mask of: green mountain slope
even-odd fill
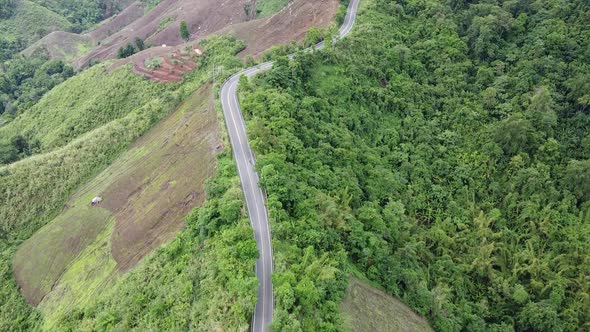
[[[583,1],[536,0],[512,1],[363,0],[359,20],[350,36],[320,52],[300,54],[293,62],[281,57],[271,71],[253,79],[241,80],[241,100],[271,216],[275,270],[273,281],[276,309],[272,329],[279,331],[339,331],[360,322],[345,321],[340,308],[352,300],[346,297],[350,264],[387,293],[400,299],[439,331],[590,331],[590,118],[590,51],[589,6]],[[247,330],[258,286],[252,269],[257,253],[245,212],[234,163],[227,152],[220,156],[218,175],[207,186],[208,202],[187,218],[187,226],[177,239],[154,253],[112,287],[67,314],[52,318],[51,328],[61,331],[88,330]],[[10,268],[17,246],[55,216],[78,186],[108,166],[132,141],[198,87],[214,66],[224,65],[229,72],[241,65],[231,55],[239,45],[222,43],[220,57],[203,60],[204,69],[185,83],[161,91],[146,86],[129,90],[141,107],[128,103],[123,111],[110,106],[109,98],[124,98],[114,90],[118,83],[105,73],[106,93],[100,95],[111,120],[53,112],[49,104],[14,122],[13,133],[29,128],[44,153],[0,169],[0,330],[29,330],[42,327],[42,313],[27,306],[17,288]],[[69,99],[86,115],[97,113],[82,98],[63,90],[64,98],[52,99],[66,111]],[[79,262],[109,250],[109,241],[101,232]],[[64,279],[76,281],[79,264]],[[40,118],[51,122],[51,128],[39,127]],[[85,99],[92,99],[92,89],[84,90]],[[73,80],[72,87],[84,88]]]
[[[167,91],[171,91],[173,87],[169,85],[159,85],[144,79],[125,69],[108,74],[105,66],[96,66],[73,77],[49,92],[36,104],[18,116],[15,120],[0,128],[0,137],[13,137],[19,135],[24,136],[29,141],[38,146],[36,152],[44,152],[66,145],[73,140],[88,132],[109,122],[123,117],[135,109],[160,96],[165,96]]]
[[[590,329],[590,208],[590,120],[587,83],[590,77],[589,6],[585,1],[401,1],[367,0],[352,35],[324,52],[300,55],[295,61],[279,60],[269,73],[249,81],[243,79],[241,99],[270,208],[276,271],[274,278],[276,311],[274,322],[276,330],[328,330],[339,326],[338,307],[346,281],[345,267],[348,261],[391,294],[396,295],[431,322],[435,330],[574,331]]]
[[[34,2],[26,0],[16,0],[14,1],[7,1],[3,5],[3,15],[0,16],[0,46],[0,62],[2,62],[32,43],[52,31],[61,30],[67,31],[72,29],[72,25],[66,18]]]

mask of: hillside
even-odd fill
[[[41,38],[48,33],[59,30],[71,30],[72,24],[63,17],[42,6],[27,0],[14,1],[13,7],[2,16],[0,18],[0,30],[1,34],[0,41],[1,48],[0,49],[0,62],[2,62],[28,45]]]
[[[258,281],[254,269],[259,253],[248,218],[242,190],[219,110],[218,87],[229,75],[254,63],[266,48],[293,38],[310,44],[326,36],[325,49],[298,53],[293,59],[280,55],[298,46],[279,46],[262,57],[275,60],[273,68],[252,78],[240,77],[238,96],[255,161],[269,214],[272,238],[273,331],[544,331],[573,332],[590,330],[590,25],[590,5],[585,0],[469,1],[408,0],[363,0],[354,29],[344,40],[332,40],[331,18],[342,19],[344,1],[260,0],[254,12],[251,1],[163,0],[159,5],[132,3],[124,16],[116,16],[96,27],[95,38],[103,40],[78,64],[83,67],[95,59],[107,60],[75,75],[59,60],[25,71],[28,62],[15,58],[6,66],[9,79],[19,80],[31,96],[18,112],[8,106],[0,130],[0,164],[0,331],[249,331],[257,298]],[[166,84],[142,78],[137,67],[158,57],[190,67]],[[121,47],[138,37],[155,46],[121,60],[111,61]],[[189,43],[179,37],[180,21],[189,23]],[[66,13],[54,2],[45,8],[62,16]],[[68,23],[78,26],[98,21],[76,19]],[[49,82],[38,94],[30,92],[45,81]],[[89,205],[95,196],[103,198],[99,205]],[[114,2],[98,1],[106,10]],[[17,90],[10,97],[21,100]]]
[[[82,0],[78,1],[62,0],[47,1],[43,0],[0,0],[0,78],[0,127],[9,122],[19,113],[31,107],[47,92],[74,74],[74,70],[67,62],[88,52],[93,45],[89,36],[76,34],[119,11],[129,4],[129,1],[101,0]],[[29,153],[19,148],[14,148],[14,142],[5,141],[0,138],[0,164],[14,161]],[[14,150],[5,154],[4,149]],[[10,154],[8,158],[3,155]]]
[[[167,0],[148,10],[143,2],[136,1],[114,16],[104,21],[94,29],[84,34],[68,34],[61,32],[50,34],[22,52],[27,55],[43,52],[47,53],[50,59],[64,59],[72,63],[77,68],[83,68],[95,62],[116,58],[120,49],[130,44],[135,47],[137,37],[149,48],[145,51],[135,49],[140,53],[139,58],[144,60],[146,51],[160,55],[183,49],[211,34],[231,34],[246,42],[247,48],[243,55],[259,55],[270,47],[303,40],[306,32],[312,27],[325,28],[331,23],[338,5],[338,0],[323,0],[319,1],[299,0],[291,2],[280,0],[256,0],[256,15],[249,14],[252,0],[221,2],[205,0]],[[190,33],[189,44],[179,36],[179,24],[185,20]],[[174,48],[170,51],[157,49],[163,45]],[[137,65],[141,65],[141,61],[129,59]]]
[[[364,0],[353,34],[319,52],[298,55],[294,61],[278,60],[270,71],[252,79],[242,79],[240,100],[270,213],[273,239],[275,307],[273,325],[276,330],[323,330],[343,328],[338,306],[346,292],[346,267],[351,264],[385,292],[396,296],[440,331],[578,331],[590,329],[590,195],[590,125],[588,83],[590,64],[589,25],[590,6],[584,1],[487,1],[465,2]]]
[[[136,38],[140,38],[146,45],[159,46],[163,45],[176,46],[185,42],[179,34],[179,26],[182,21],[187,22],[191,40],[203,38],[219,30],[228,25],[241,22],[248,19],[243,7],[249,0],[232,1],[228,0],[223,1],[203,0],[163,0],[160,4],[144,15],[131,22],[124,27],[120,26],[117,31],[100,40],[96,47],[87,54],[75,61],[75,67],[86,67],[90,62],[116,58],[119,49],[130,43],[134,46]],[[131,14],[124,12],[119,16],[124,17]],[[90,36],[96,36],[100,34],[90,32]]]
[[[0,20],[0,62],[5,61],[21,50],[50,33],[55,31],[80,32],[124,9],[131,2],[127,0],[122,1],[106,0],[80,0],[75,2],[64,0],[47,1],[43,0],[5,0],[1,1]]]
[[[214,37],[199,42],[205,56],[193,58],[197,69],[185,75],[182,83],[157,84],[132,73],[123,62],[112,67],[110,63],[96,65],[59,84],[31,106],[0,127],[0,139],[27,148],[17,156],[23,160],[0,167],[0,216],[2,286],[0,294],[0,329],[78,330],[84,326],[138,328],[158,326],[165,330],[190,326],[201,330],[247,328],[255,301],[256,283],[252,270],[257,250],[242,207],[241,194],[231,162],[218,138],[219,125],[212,110],[212,91],[210,87],[198,89],[210,77],[212,65],[223,66],[230,73],[243,64],[232,55],[245,48],[243,43],[227,37]],[[216,153],[221,153],[219,173],[213,184],[205,185],[205,180],[217,172]],[[98,194],[104,199],[100,206],[90,207],[89,201]],[[206,201],[205,206],[184,221],[186,214]],[[56,32],[50,38],[69,38],[73,35]],[[326,11],[321,17],[333,16],[333,11]],[[152,296],[139,298],[138,291]],[[188,322],[186,309],[190,306],[191,313]]]
[[[203,92],[199,102],[189,98],[210,76],[210,65],[202,64],[202,70],[191,73],[182,85],[162,85],[144,80],[126,68],[109,74],[103,66],[96,66],[74,77],[47,94],[34,111],[24,113],[2,129],[2,136],[32,128],[30,134],[39,142],[37,154],[0,168],[0,261],[2,284],[0,295],[0,330],[27,330],[39,324],[49,324],[61,314],[70,312],[73,298],[83,302],[91,296],[87,291],[108,285],[107,281],[113,281],[113,267],[119,272],[125,272],[156,247],[173,238],[182,226],[182,220],[191,208],[203,202],[204,181],[214,168],[216,120],[211,113],[194,112],[198,105],[208,105],[210,94]],[[241,48],[240,43],[228,38],[212,38],[206,49],[210,60],[232,67],[240,63],[232,56]],[[24,292],[28,283],[39,288],[28,293],[30,303],[36,304],[52,289],[57,292],[46,298],[40,309],[32,309],[26,304],[15,283],[11,267],[14,262],[18,270],[36,272],[20,274]],[[130,145],[187,98],[185,106],[142,141],[122,159],[118,158]],[[89,211],[86,196],[95,196],[98,189],[105,197],[105,206]],[[40,265],[21,265],[19,258],[13,261],[17,247],[32,236],[36,239],[23,245],[31,249],[19,252],[26,262],[40,262]],[[81,275],[75,271],[94,265],[96,274]],[[113,244],[113,257],[104,255],[109,243]],[[169,176],[162,178],[145,178],[140,174]],[[41,317],[45,304],[52,316]],[[99,175],[116,160],[109,173]],[[55,241],[60,230],[65,242]],[[177,119],[187,114],[195,114],[195,118]],[[109,230],[117,232],[111,241]],[[44,127],[34,127],[39,123],[45,123]],[[191,186],[182,185],[187,179]],[[171,142],[169,146],[161,146],[167,141]],[[202,144],[194,145],[200,139]]]
[[[61,314],[80,307],[107,287],[114,284],[121,275],[130,270],[148,253],[174,238],[183,225],[184,218],[195,206],[199,206],[204,200],[204,181],[212,175],[216,167],[215,150],[219,145],[218,139],[216,115],[212,107],[210,87],[206,86],[191,96],[175,111],[137,141],[111,165],[73,195],[58,216],[21,245],[15,256],[14,265],[15,276],[26,299],[44,313],[46,327]],[[91,199],[99,195],[104,200],[97,206],[90,206]]]

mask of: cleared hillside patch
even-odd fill
[[[210,62],[204,63],[203,67],[188,74],[182,85],[170,84],[165,85],[168,90],[163,90],[138,105],[126,115],[84,134],[62,147],[21,160],[12,164],[0,167],[0,331],[36,330],[43,319],[39,310],[34,310],[28,305],[20,292],[13,273],[14,256],[18,246],[62,212],[71,197],[86,183],[110,165],[139,137],[165,116],[173,111],[179,100],[185,100],[210,77],[210,63],[222,64],[231,71],[241,64],[234,56],[242,47],[229,37],[213,37],[203,44],[203,51],[207,52]],[[70,289],[82,289],[88,285],[95,285],[95,279],[87,284],[81,283]],[[63,304],[65,308],[76,306],[76,302],[67,300]],[[62,278],[71,280],[69,270]],[[140,81],[148,84],[151,82],[135,77]],[[86,98],[91,98],[94,91],[90,91]],[[71,297],[78,301],[82,300],[76,296]],[[106,81],[110,74],[104,73]],[[73,96],[83,100],[84,96]],[[70,112],[73,117],[78,115],[74,112]],[[64,100],[56,97],[56,101]],[[53,289],[57,290],[60,284]]]
[[[172,114],[139,139],[130,149],[71,198],[60,215],[23,244],[16,255],[14,268],[17,280],[29,302],[36,305],[42,300],[39,306],[46,319],[45,325],[49,329],[54,319],[87,302],[92,294],[103,289],[109,284],[109,280],[118,278],[121,272],[127,271],[152,250],[172,238],[183,226],[183,220],[190,210],[204,201],[204,182],[216,169],[215,150],[218,145],[218,127],[215,111],[210,103],[212,96],[210,88],[206,86],[193,94]],[[103,198],[102,204],[93,207],[89,203],[95,195]]]
[[[344,331],[349,332],[379,331],[398,332],[427,332],[434,331],[429,325],[426,320],[418,315],[410,308],[397,299],[369,285],[354,277],[349,277],[349,284],[345,297],[341,305],[341,311],[344,322]]]
[[[108,210],[97,207],[92,207],[79,199],[76,206],[66,210],[48,225],[39,231],[18,249],[15,259],[15,273],[22,292],[30,304],[36,306],[53,287],[55,282],[62,274],[67,267],[96,237],[104,229],[112,215]]]
[[[111,249],[110,237],[113,231],[114,223],[111,219],[101,233],[99,233],[95,240],[86,247],[79,255],[68,267],[60,277],[60,282],[54,286],[52,290],[44,299],[38,308],[44,315],[42,329],[48,331],[54,331],[56,322],[59,318],[70,313],[74,307],[84,307],[88,303],[105,291],[107,287],[112,286],[119,276],[116,272],[116,264],[110,253]]]
[[[259,19],[231,25],[222,30],[220,33],[228,33],[245,42],[247,47],[239,54],[242,56],[259,56],[273,46],[284,45],[288,45],[294,41],[299,42],[303,41],[308,31],[312,28],[327,28],[333,23],[340,4],[339,0],[323,0],[319,1],[303,0],[298,0],[291,3],[284,9],[271,16],[259,18]],[[257,9],[265,8],[267,2],[262,2]],[[268,3],[280,3],[274,0]]]
[[[93,45],[92,40],[88,35],[84,35],[61,31],[54,31],[49,34],[40,40],[36,42],[21,52],[24,55],[28,57],[38,54],[45,54],[51,59],[62,59],[67,62],[73,60],[74,58],[82,56],[90,51]]]

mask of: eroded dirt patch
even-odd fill
[[[134,44],[136,36],[140,38],[147,44],[158,46],[165,44],[171,47],[186,43],[180,36],[179,31],[180,21],[186,21],[190,32],[190,40],[197,40],[204,37],[229,25],[246,21],[248,18],[245,13],[244,6],[249,0],[163,0],[158,6],[142,17],[135,20],[119,31],[103,39],[99,45],[89,53],[75,62],[76,68],[85,67],[93,60],[103,60],[116,58],[118,49],[125,46],[129,43]]]

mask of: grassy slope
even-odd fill
[[[426,332],[433,331],[428,322],[419,316],[399,300],[353,277],[349,278],[349,285],[344,299],[341,305],[341,310],[344,323],[344,331],[354,332],[369,331],[389,331]]]
[[[111,75],[106,73],[103,67],[96,67],[69,80],[51,91],[31,110],[24,113],[8,125],[0,129],[0,136],[10,136],[16,133],[22,133],[41,142],[42,151],[50,151],[1,168],[0,186],[5,194],[0,199],[0,224],[9,235],[15,229],[22,233],[21,227],[30,227],[34,229],[46,222],[44,217],[56,208],[55,200],[66,193],[70,192],[83,180],[112,161],[115,155],[164,115],[175,102],[175,97],[166,92],[167,87],[162,87],[134,76],[127,70],[121,70]],[[33,177],[35,182],[21,181]]]
[[[39,307],[44,314],[46,327],[50,327],[57,316],[89,301],[96,291],[104,289],[108,280],[114,278],[115,262],[110,251],[95,243],[107,243],[109,250],[115,237],[111,238],[113,229],[123,233],[128,229],[134,230],[137,223],[149,226],[170,224],[172,229],[162,228],[159,238],[165,239],[174,235],[189,208],[202,202],[204,180],[215,167],[210,135],[215,136],[216,122],[213,112],[202,112],[210,95],[209,89],[201,89],[180,106],[174,113],[141,138],[139,142],[77,193],[70,201],[66,210],[22,245],[15,258],[15,269],[17,274],[28,287],[23,288],[26,296],[41,300],[40,296],[50,292]],[[136,241],[122,244],[135,254],[140,253],[154,241],[148,229],[133,233],[140,238]],[[91,208],[88,203],[96,195],[104,196],[105,202],[99,207]],[[117,211],[107,210],[108,200],[122,201]],[[183,205],[187,195],[194,190],[198,198]],[[123,230],[112,227],[114,218],[123,224]],[[120,195],[126,191],[134,191],[129,198]],[[177,146],[190,146],[190,150],[180,150]],[[87,273],[77,273],[82,265]],[[165,184],[165,200],[161,198]],[[164,222],[160,223],[158,217],[164,216]]]
[[[71,29],[71,24],[65,18],[46,8],[27,0],[17,0],[15,15],[8,19],[4,20],[0,20],[0,31],[5,37],[25,40],[29,44],[41,38],[46,34],[52,31],[60,30],[65,31]]]
[[[22,52],[23,55],[28,56],[34,55],[38,52],[47,52],[50,59],[62,59],[67,62],[69,62],[88,53],[92,49],[93,45],[92,39],[88,35],[82,34],[77,34],[59,31],[61,32],[55,32],[34,43],[24,50]]]
[[[144,99],[130,110],[124,111],[125,115],[93,130],[97,124],[92,117],[78,117],[79,109],[63,110],[69,115],[80,120],[79,124],[88,128],[89,132],[77,131],[77,138],[71,138],[67,145],[51,139],[52,131],[45,131],[42,139],[53,142],[59,147],[46,152],[0,168],[0,330],[5,331],[27,330],[34,329],[40,322],[40,313],[27,306],[15,283],[10,266],[18,245],[29,237],[38,229],[56,216],[68,199],[80,185],[112,163],[125,148],[171,110],[178,100],[183,100],[203,84],[210,74],[210,63],[225,66],[230,71],[241,64],[233,55],[244,46],[225,37],[215,37],[202,43],[209,57],[200,59],[201,70],[191,73],[182,85],[161,85],[159,92]],[[83,99],[88,99],[117,82],[108,79],[121,73],[108,74],[98,68],[80,75],[93,75],[93,70],[99,70],[98,77],[92,78],[101,81],[94,89],[84,90],[84,95],[72,93],[72,103],[83,103]],[[102,99],[96,100],[96,109],[108,109],[113,97],[106,93]],[[129,92],[119,97],[134,100],[133,88],[121,84],[120,89]],[[127,84],[132,85],[134,81],[140,84],[157,85],[144,80],[127,77]],[[59,104],[63,99],[54,91],[45,98],[52,98]],[[60,86],[54,90],[69,94]],[[53,116],[45,115],[44,120],[51,121]],[[84,89],[84,84],[75,83],[74,85]],[[38,114],[47,114],[48,110],[43,109]],[[150,88],[139,89],[141,93]],[[52,108],[50,103],[46,109]],[[63,85],[74,83],[67,82]]]
[[[105,65],[99,65],[81,73],[61,84],[49,92],[34,106],[30,110],[26,110],[13,121],[0,128],[0,136],[12,136],[19,134],[26,136],[31,141],[39,140],[43,152],[65,145],[84,134],[107,123],[125,116],[134,110],[159,97],[167,98],[166,91],[170,91],[175,86],[167,85],[159,85],[144,79],[126,70],[120,70],[108,75]]]

